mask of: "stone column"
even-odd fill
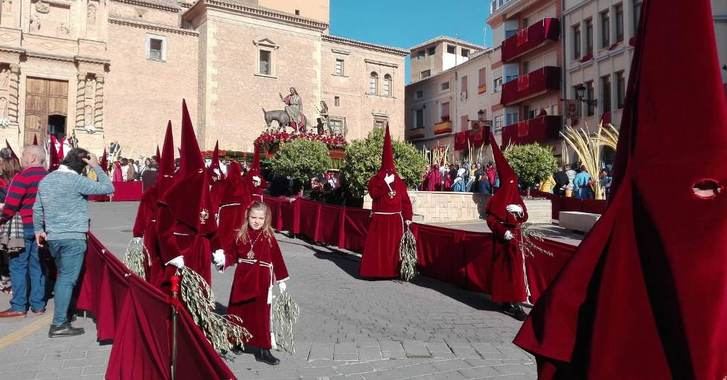
[[[104,84],[105,80],[103,75],[98,75],[97,73],[96,78],[95,100],[94,109],[94,124],[97,129],[103,129],[103,96]]]
[[[84,120],[85,91],[86,81],[87,74],[78,74],[77,78],[76,105],[76,116],[75,129],[83,129],[85,125]]]
[[[10,121],[11,125],[17,126],[19,123],[19,100],[20,66],[17,64],[10,64],[10,72],[8,94],[8,117]]]

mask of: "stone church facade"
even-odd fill
[[[395,137],[404,138],[404,58],[409,51],[331,36],[328,32],[328,0],[285,1],[277,0],[200,0],[195,3],[185,3],[172,0],[3,0],[0,6],[0,138],[5,138],[15,147],[30,143],[36,135],[41,141],[50,135],[75,135],[80,145],[100,153],[111,141],[118,141],[122,148],[121,155],[134,158],[151,155],[162,139],[167,120],[171,119],[178,134],[182,98],[187,100],[202,148],[209,151],[218,139],[222,149],[251,152],[254,139],[266,128],[262,111],[284,108],[279,93],[285,96],[293,86],[303,99],[303,112],[313,124],[324,101],[332,124],[345,130],[347,140],[365,137],[370,130],[389,122]]]

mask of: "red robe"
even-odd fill
[[[489,289],[492,301],[498,303],[519,303],[527,301],[528,294],[524,266],[524,256],[519,246],[520,232],[520,225],[529,219],[526,210],[521,218],[508,213],[504,221],[494,215],[488,215],[486,221],[492,232],[493,244],[492,263]],[[510,231],[515,237],[510,240],[504,240],[505,231]]]
[[[140,202],[132,232],[133,237],[138,238],[143,238],[145,279],[149,282],[153,284],[157,283],[160,269],[156,237],[156,225],[158,194],[158,187],[154,186],[144,192],[141,202]]]
[[[164,273],[161,277],[163,287],[167,287],[166,281],[173,275],[177,268],[171,265],[165,265],[171,260],[180,255],[184,257],[185,265],[203,277],[207,283],[211,285],[211,258],[212,246],[210,242],[213,237],[196,231],[185,224],[176,220],[169,207],[160,202],[157,227],[160,245],[158,254],[159,262]],[[213,219],[209,219],[208,223],[213,223]]]
[[[288,279],[288,272],[278,244],[274,236],[260,236],[262,232],[248,229],[249,242],[243,243],[235,241],[231,247],[225,250],[226,262],[226,267],[237,264],[227,309],[227,313],[241,317],[243,325],[253,336],[251,340],[246,343],[250,346],[269,350],[272,346],[271,337],[271,311],[272,285]],[[254,252],[254,256],[248,257],[248,252]]]
[[[373,201],[371,218],[362,255],[359,274],[363,278],[399,278],[399,246],[404,230],[404,221],[412,221],[413,214],[411,202],[408,196],[407,187],[404,181],[395,174],[395,179],[391,187],[397,194],[393,197],[389,197],[389,188],[383,179],[385,175],[381,172],[369,180],[368,191]]]
[[[218,224],[217,233],[217,237],[222,247],[231,247],[244,221],[246,210],[253,201],[252,190],[246,180],[234,181],[229,177],[225,180],[228,181],[223,199],[218,210],[217,220]]]
[[[727,164],[727,98],[723,97],[711,6],[708,0],[681,1],[645,0],[631,68],[614,169],[614,178],[609,206],[546,292],[538,301],[514,342],[537,358],[540,379],[714,379],[723,380],[727,375],[727,219]],[[694,193],[693,186],[703,180],[712,181],[718,191],[710,199],[702,199]],[[680,97],[679,108],[674,107],[675,94],[687,94]],[[680,72],[678,81],[666,80],[675,72]]]

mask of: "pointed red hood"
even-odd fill
[[[183,99],[182,110],[181,146],[180,149],[180,169],[178,174],[182,177],[186,175],[202,171],[205,169],[204,160],[199,147],[192,122],[187,107],[186,103]]]
[[[183,101],[181,159],[180,170],[176,175],[172,186],[163,194],[161,202],[167,205],[177,221],[184,224],[199,233],[205,234],[212,233],[217,227],[214,219],[215,209],[210,198],[209,187],[209,178],[204,169],[204,162],[198,146],[192,123],[185,103]]]
[[[175,167],[174,162],[174,151],[175,153],[171,121],[168,122],[164,139],[162,152],[159,158],[159,168],[156,187],[157,187],[159,195],[162,195],[169,187],[173,183]]]
[[[211,161],[210,165],[208,169],[211,176],[214,174],[214,169],[217,169],[220,174],[219,173],[220,178],[224,177],[221,172],[219,148],[219,144],[217,140],[212,154]]]
[[[506,205],[515,204],[520,205],[526,213],[527,211],[519,190],[518,183],[518,178],[513,169],[512,169],[497,143],[492,133],[490,133],[489,140],[493,151],[493,155],[500,183],[500,187],[490,199],[487,204],[486,210],[487,214],[494,215],[499,219],[503,221],[507,219],[508,212],[506,210]]]
[[[644,0],[635,54],[632,61],[614,171],[615,193],[609,206],[533,310],[514,342],[537,357],[539,368],[577,378],[671,378],[718,379],[727,374],[727,323],[727,273],[723,269],[727,264],[727,118],[727,99],[722,88],[710,0]],[[715,189],[712,196],[695,194],[695,186]],[[677,81],[669,80],[676,72],[680,73]]]
[[[382,154],[381,166],[378,172],[387,173],[396,173],[396,168],[394,160],[393,149],[389,129],[388,122],[385,130],[384,141],[383,145]]]
[[[156,150],[156,159],[159,160],[160,160],[161,155],[159,146],[157,143]]]

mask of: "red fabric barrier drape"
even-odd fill
[[[351,208],[343,208],[343,224],[339,240],[338,246],[345,249],[357,252],[361,252],[364,246],[366,235],[370,221],[371,210]]]
[[[461,242],[461,246],[465,268],[466,288],[475,291],[486,293],[490,293],[490,276],[492,265],[492,236],[489,234],[466,232],[462,235]]]
[[[317,231],[316,241],[318,241],[330,245],[338,245],[339,241],[338,237],[342,234],[343,227],[342,226],[343,222],[344,210],[342,207],[329,205],[320,205],[318,221],[319,221]]]
[[[471,290],[489,293],[491,284],[492,248],[491,234],[471,232],[414,223],[412,229],[417,241],[418,266],[421,273],[427,276]],[[286,198],[278,199],[267,197],[265,199],[272,209],[279,209],[280,220],[276,224],[282,225],[284,230],[302,234],[312,240],[356,252],[362,251],[370,220],[370,210],[329,205],[299,198],[292,203]],[[539,252],[532,257],[526,257],[526,267],[531,295],[531,301],[535,302],[559,272],[575,250],[575,247],[549,240],[537,243],[552,252],[553,257]],[[582,201],[578,201],[575,206],[582,207]],[[553,203],[560,202],[554,198]]]
[[[282,205],[282,199],[278,198],[266,197],[263,201],[269,206],[271,213],[271,226],[275,229],[279,230],[283,230],[283,224],[282,209],[281,211]]]
[[[320,203],[304,199],[299,199],[295,202],[299,204],[300,226],[300,233],[313,241],[319,241],[318,236],[318,231],[320,227],[320,223],[318,221],[321,204]]]
[[[412,230],[416,238],[417,244],[417,258],[421,273],[430,277],[446,282],[463,286],[466,282],[463,271],[464,267],[464,259],[462,250],[460,244],[463,231],[454,230],[445,228],[416,224]]]
[[[286,198],[281,198],[281,217],[282,219],[281,223],[282,227],[281,230],[287,231],[293,234],[300,234],[300,203],[295,197],[292,202]],[[266,200],[269,198],[265,198]]]
[[[170,325],[171,307],[166,294],[134,275],[92,235],[89,236],[85,267],[81,281],[77,308],[92,312],[96,318],[98,340],[114,339],[106,375],[106,379],[170,379],[171,335]],[[177,379],[235,379],[234,375],[206,339],[186,310],[180,309],[178,321]]]

